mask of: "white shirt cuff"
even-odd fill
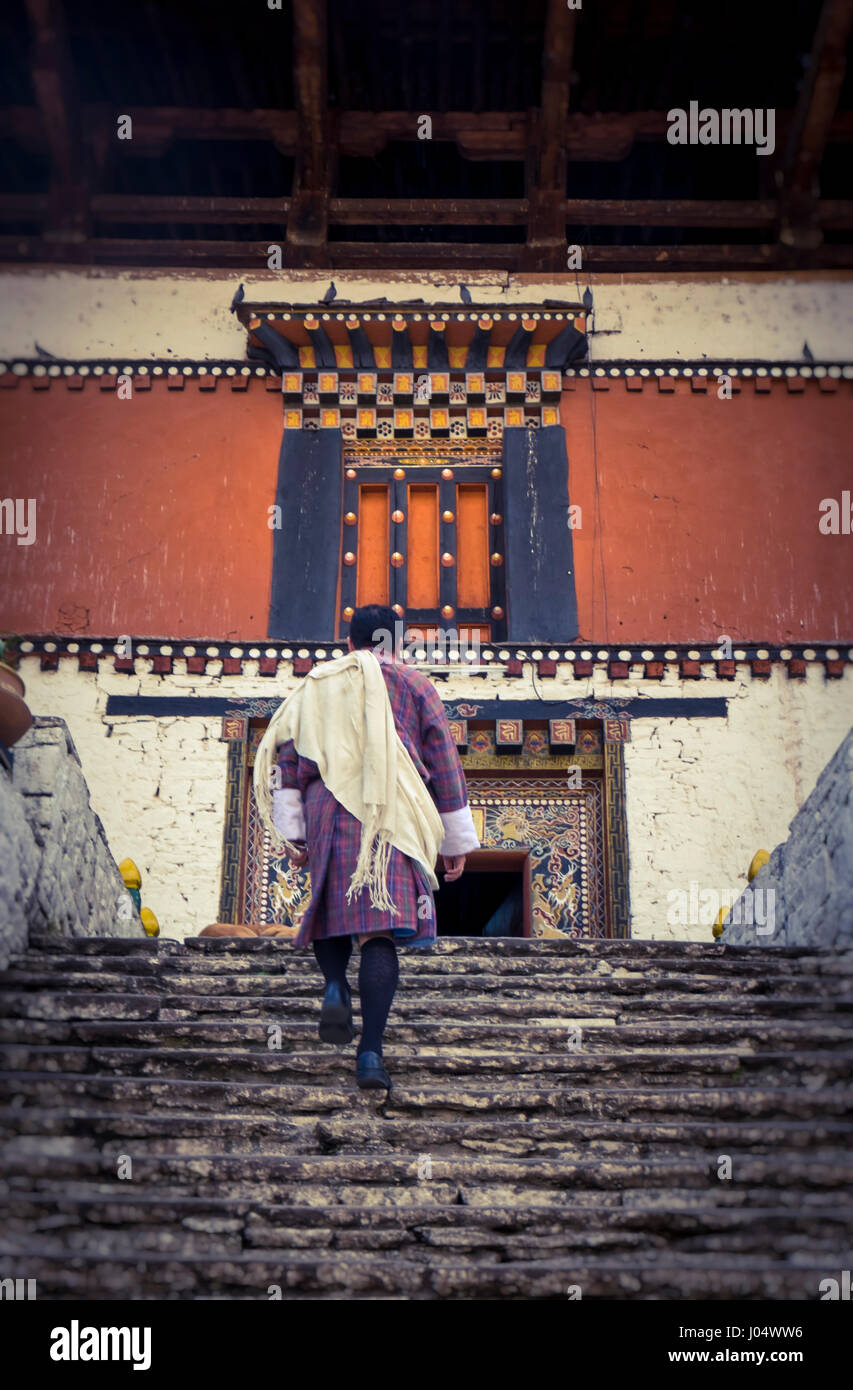
[[[467,804],[463,807],[454,811],[440,813],[445,833],[444,840],[440,848],[440,853],[449,857],[459,856],[480,848],[480,843],[475,830],[470,808]]]
[[[273,790],[273,821],[278,832],[282,838],[292,842],[306,840],[306,827],[301,793],[298,788]]]

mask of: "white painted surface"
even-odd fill
[[[788,825],[853,722],[853,674],[827,681],[821,666],[809,667],[807,679],[793,682],[779,666],[766,682],[752,679],[746,666],[738,665],[736,681],[681,682],[673,669],[664,681],[645,681],[637,667],[630,681],[611,684],[601,669],[590,680],[574,681],[569,665],[560,667],[557,679],[536,683],[548,698],[723,696],[730,701],[727,719],[634,719],[626,764],[633,936],[642,938],[711,940],[707,924],[667,925],[669,894],[674,891],[743,889],[748,865],[757,848],[771,849],[788,835]],[[135,676],[117,675],[105,659],[98,674],[78,673],[74,662],[61,662],[59,672],[41,673],[37,659],[24,657],[20,666],[33,713],[61,715],[68,723],[80,756],[94,808],[102,819],[114,858],[133,857],[142,872],[142,902],[157,914],[163,935],[181,938],[218,919],[227,746],[219,740],[220,718],[105,717],[107,694],[286,696],[293,677],[258,678],[254,662],[243,677],[188,676],[180,659],[172,677],[153,676],[139,657]],[[443,698],[537,699],[529,676],[510,680],[498,670],[479,680],[456,674],[438,685]]]
[[[34,357],[36,341],[59,358],[243,359],[246,334],[228,308],[233,294],[242,280],[247,298],[316,305],[329,284],[329,275],[240,271],[226,274],[186,270],[54,269],[24,268],[0,270],[0,357]],[[594,334],[591,341],[591,358],[720,358],[800,361],[804,339],[817,360],[848,361],[853,357],[853,277],[821,272],[783,277],[744,274],[730,277],[646,275],[641,280],[618,276],[588,276],[595,295]],[[564,276],[546,280],[484,272],[465,276],[476,305],[487,302],[511,313],[518,305],[550,299],[580,301],[588,277]],[[383,296],[392,303],[412,298],[457,303],[459,290],[455,278],[411,273],[388,281],[334,272],[339,297],[355,305]]]

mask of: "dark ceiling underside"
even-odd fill
[[[204,0],[118,4],[110,0],[6,0],[0,23],[0,256],[7,261],[231,267],[265,266],[270,243],[280,244],[285,267],[567,270],[567,244],[582,246],[584,270],[799,268],[853,266],[853,201],[847,201],[853,139],[853,102],[844,60],[853,21],[853,0],[588,0],[575,12],[562,0],[300,0],[277,11],[262,0],[220,6]],[[667,111],[694,102],[707,107],[776,110],[776,149],[764,157],[749,146],[673,146],[666,141]],[[118,117],[132,117],[132,140],[117,139]],[[432,139],[418,139],[419,117],[432,120]]]

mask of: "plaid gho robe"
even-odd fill
[[[291,739],[276,750],[282,793],[300,792],[311,875],[311,898],[294,945],[303,946],[316,939],[391,931],[396,941],[410,945],[430,947],[436,936],[435,906],[431,889],[415,863],[393,847],[390,852],[387,882],[398,916],[372,908],[366,888],[347,903],[346,895],[358,858],[362,824],[337,802],[323,783],[316,763],[298,754]],[[462,767],[441,700],[430,680],[415,668],[380,659],[397,731],[441,814],[467,809],[467,791]],[[445,852],[462,853],[478,846],[472,827],[469,833]],[[289,817],[290,837],[294,838],[292,811]]]

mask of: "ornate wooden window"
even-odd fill
[[[373,602],[392,605],[408,627],[428,630],[439,627],[474,630],[485,641],[500,641],[506,638],[506,576],[503,501],[503,467],[500,453],[485,451],[409,450],[397,445],[393,451],[353,450],[345,454],[338,636],[344,636],[352,608]]]

